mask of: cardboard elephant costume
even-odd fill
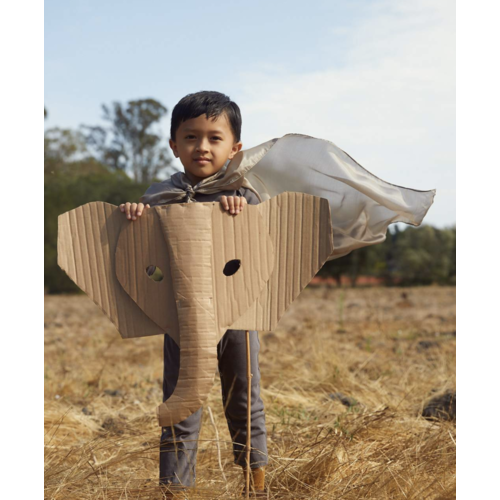
[[[221,171],[192,187],[181,172],[168,180],[151,186],[141,200],[152,205],[137,222],[130,223],[115,206],[100,202],[93,202],[59,216],[58,263],[76,284],[85,291],[113,322],[123,338],[137,337],[168,333],[179,346],[181,357],[179,379],[173,395],[158,408],[159,424],[166,427],[182,421],[201,407],[212,385],[217,365],[217,343],[227,329],[272,331],[288,307],[326,261],[347,254],[353,249],[383,241],[389,223],[399,221],[419,225],[433,201],[435,191],[417,191],[392,185],[372,175],[332,143],[300,135],[289,135],[240,153]],[[236,218],[222,210],[219,203],[191,203],[194,192],[211,193],[242,187],[251,188],[264,203],[248,207]],[[145,271],[151,265],[159,267],[165,276],[161,282],[152,281]],[[174,201],[187,203],[167,205]]]
[[[82,288],[113,322],[123,338],[137,337],[168,333],[180,348],[180,374],[174,394],[158,408],[159,423],[163,426],[172,425],[182,421],[201,407],[211,388],[217,367],[217,344],[227,329],[260,330],[273,330],[284,312],[321,267],[333,250],[332,231],[329,206],[327,200],[301,193],[284,193],[260,205],[248,206],[236,217],[224,212],[218,202],[163,205],[146,211],[138,221],[131,224],[115,206],[100,202],[93,202],[59,216],[58,263],[76,284]],[[151,264],[159,267],[165,276],[160,282],[152,281],[145,271]],[[226,265],[239,260],[237,271],[227,276]]]

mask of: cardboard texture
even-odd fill
[[[246,207],[237,217],[223,211],[219,202],[163,205],[145,211],[137,221],[130,222],[115,206],[100,202],[93,202],[59,216],[58,264],[81,289],[85,291],[113,322],[123,338],[137,337],[168,333],[180,347],[180,374],[174,394],[158,408],[159,425],[168,426],[182,421],[202,406],[212,386],[217,367],[217,343],[227,329],[268,331],[274,329],[285,311],[314,276],[333,251],[332,230],[328,200],[301,193],[284,193],[259,205]],[[153,281],[145,271],[151,265],[161,268],[163,281]]]

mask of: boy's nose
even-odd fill
[[[197,146],[196,150],[200,152],[207,152],[208,150],[208,142],[205,140],[201,140],[197,145]]]

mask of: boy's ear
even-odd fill
[[[171,139],[169,141],[170,148],[171,148],[173,152],[175,157],[178,158],[178,155],[176,143]]]
[[[233,158],[242,148],[242,142],[238,142],[233,144],[232,150],[229,156],[229,159],[233,159]]]

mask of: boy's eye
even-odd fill
[[[215,136],[211,138],[214,140],[222,140],[222,138],[218,136]]]
[[[196,137],[193,135],[189,135],[185,137],[187,138],[185,139],[191,139]],[[220,141],[222,141],[222,138],[220,137],[215,136],[213,137],[212,138],[212,139],[216,139]]]
[[[191,134],[187,136],[186,135],[186,139],[191,139],[195,138],[195,136]]]

